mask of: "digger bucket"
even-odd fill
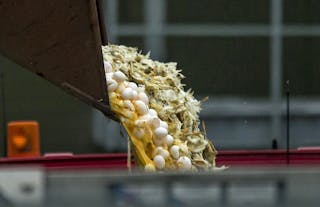
[[[105,28],[102,6],[102,2],[98,0],[60,0],[56,1],[50,0],[12,0],[8,1],[0,0],[0,53],[13,61],[54,84],[101,111],[108,117],[115,119],[110,109],[108,98],[103,62],[101,46],[107,44],[107,34]]]

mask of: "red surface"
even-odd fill
[[[288,162],[291,165],[320,165],[320,149],[303,148],[303,149],[294,150],[290,150],[289,156],[286,150],[252,150],[230,151],[222,151],[218,153],[217,160],[217,166],[223,165],[236,166],[271,166],[269,165],[276,166],[287,165]]]
[[[78,155],[67,155],[69,154],[59,155],[55,156],[51,154],[50,156],[35,157],[29,158],[4,158],[0,159],[0,166],[5,166],[12,165],[16,166],[39,165],[49,169],[122,169],[127,168],[127,154],[100,154]]]
[[[289,165],[302,165],[306,166],[311,165],[320,165],[320,149],[310,148],[302,148],[304,149],[291,150],[289,156],[287,156],[286,150],[252,150],[230,151],[220,151],[217,157],[217,166],[225,165],[230,166],[282,166],[287,164],[287,158],[289,158]],[[127,154],[103,154],[75,155],[69,154],[63,153],[65,154],[52,154],[48,156],[29,158],[4,158],[0,159],[0,166],[16,165],[20,166],[35,165],[43,166],[48,169],[125,169],[127,166]]]

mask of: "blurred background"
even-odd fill
[[[108,35],[110,43],[137,47],[145,53],[151,50],[151,58],[163,61],[174,61],[187,77],[184,81],[187,85],[186,89],[192,88],[199,99],[209,96],[209,100],[203,106],[201,118],[205,121],[208,135],[213,141],[218,150],[241,149],[271,149],[273,140],[277,141],[279,148],[285,148],[286,132],[286,95],[290,90],[291,128],[291,148],[320,145],[320,85],[318,80],[320,73],[320,1],[314,0],[187,0],[104,0]],[[105,118],[102,114],[10,61],[0,55],[1,87],[1,140],[4,135],[4,121],[19,120],[37,120],[40,124],[42,152],[66,152],[81,153],[126,152],[126,139],[120,136],[120,128],[118,124]],[[3,151],[3,142],[0,142],[0,151]]]

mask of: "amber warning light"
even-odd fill
[[[40,151],[39,130],[39,126],[38,122],[34,121],[13,121],[9,123],[8,122],[8,126],[7,147],[8,157],[35,157],[40,156]]]

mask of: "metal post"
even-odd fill
[[[286,144],[287,164],[288,166],[290,163],[290,88],[289,81],[287,81],[286,84],[286,116]]]
[[[118,31],[117,33],[118,27],[118,0],[108,0],[107,2],[105,1],[107,4],[105,7],[106,14],[104,15],[106,19],[105,18],[105,22],[107,23],[106,29],[108,34],[108,41],[112,43],[116,43],[118,38]]]
[[[152,51],[151,56],[155,59],[162,60],[165,56],[165,39],[163,33],[164,26],[166,13],[166,2],[163,0],[145,0],[144,3],[144,7],[145,29],[145,50],[148,51]]]
[[[280,139],[281,133],[281,93],[282,71],[282,0],[272,0],[271,5],[271,43],[270,41],[271,46],[270,50],[271,66],[271,82],[270,89],[272,106],[271,115],[271,127],[272,139]]]

